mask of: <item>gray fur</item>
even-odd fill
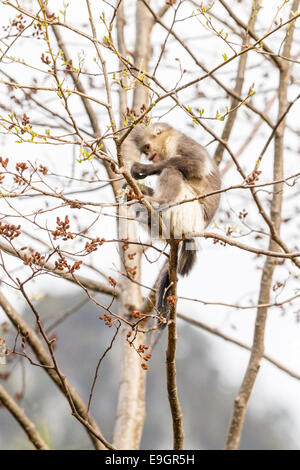
[[[176,197],[180,192],[182,185],[188,185],[196,195],[202,195],[219,190],[221,186],[220,174],[217,166],[211,158],[204,147],[189,137],[165,123],[159,123],[147,127],[137,126],[132,133],[132,138],[140,152],[145,153],[152,163],[149,165],[136,162],[131,166],[131,174],[136,179],[142,179],[150,175],[159,175],[158,183],[153,195],[149,200],[162,204],[177,202]],[[196,261],[195,241],[191,239],[183,242],[179,257],[178,268],[179,275],[188,275]],[[168,318],[168,306],[166,289],[169,285],[169,274],[167,269],[161,276],[158,288],[158,294],[157,307],[163,317]],[[216,194],[203,199],[198,202],[203,205],[203,210],[205,227],[210,223],[218,207],[220,195]]]
[[[166,154],[162,155],[159,161],[149,165],[136,162],[131,166],[131,174],[136,179],[142,179],[150,175],[160,175],[164,169],[170,168],[179,170],[184,181],[189,183],[197,195],[201,195],[218,190],[220,189],[221,183],[220,174],[217,166],[211,158],[204,147],[191,138],[181,132],[174,129],[166,123],[159,123],[144,129],[140,126],[135,129],[132,137],[141,152],[148,145],[155,147],[155,140],[163,141],[164,134],[173,135],[177,142],[175,154],[170,155]],[[206,226],[210,223],[218,207],[220,196],[217,194],[200,201],[203,204]],[[173,171],[169,171],[170,175],[168,182],[164,172],[165,193],[159,196],[165,201],[169,199],[169,190],[174,186],[172,175]],[[162,131],[160,135],[156,137],[156,128]],[[151,155],[151,149],[146,152]]]

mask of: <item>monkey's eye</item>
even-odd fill
[[[145,144],[143,148],[143,152],[146,153],[150,151],[150,145],[149,144]]]

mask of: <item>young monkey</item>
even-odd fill
[[[178,262],[178,274],[187,275],[191,270],[196,260],[196,244],[191,235],[204,231],[203,230],[211,221],[219,204],[219,194],[213,195],[203,199],[176,205],[170,208],[167,206],[198,196],[215,191],[220,189],[221,183],[218,167],[210,157],[204,147],[189,137],[165,123],[158,123],[147,127],[138,127],[134,129],[131,137],[139,150],[147,156],[151,164],[134,163],[131,168],[131,174],[136,179],[142,179],[150,175],[159,175],[155,191],[145,186],[144,192],[147,198],[154,206],[158,206],[163,224],[172,234],[176,238],[189,238],[184,239]],[[170,284],[168,268],[161,276],[158,288],[157,308],[161,315],[167,320],[168,314],[167,290]],[[164,233],[159,237],[165,239],[170,238],[169,233]]]

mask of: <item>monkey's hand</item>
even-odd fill
[[[149,175],[149,165],[142,164],[137,162],[136,162],[132,165],[131,170],[131,175],[136,179],[142,179]]]

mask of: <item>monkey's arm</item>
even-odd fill
[[[184,177],[189,180],[195,178],[202,179],[201,168],[201,160],[195,157],[191,157],[188,159],[180,157],[174,157],[167,160],[155,163],[149,164],[134,163],[131,168],[131,172],[132,176],[136,179],[142,179],[148,176],[152,175],[159,174],[166,168],[174,168],[181,172]]]
[[[161,162],[150,164],[144,164],[135,162],[132,166],[131,169],[131,175],[136,179],[143,179],[148,176],[151,175],[160,174],[163,169],[164,167],[165,169],[165,162]]]

